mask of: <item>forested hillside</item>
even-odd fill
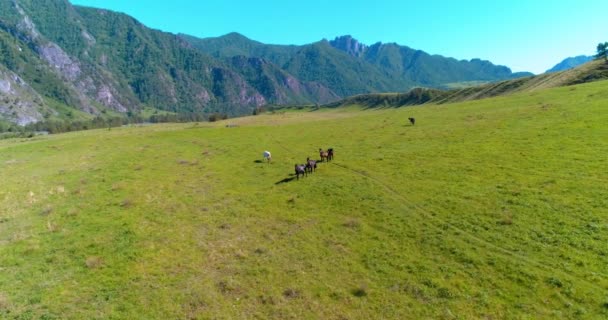
[[[392,91],[403,92],[415,87],[447,88],[451,84],[461,82],[490,82],[532,75],[531,73],[513,73],[509,68],[478,59],[466,60],[458,60],[437,55],[431,55],[423,51],[392,43],[385,44],[379,42],[370,46],[363,44],[350,36],[342,36],[330,41],[325,40],[302,46],[267,45],[247,38],[237,33],[232,33],[221,37],[201,39],[186,35],[179,36],[202,51],[219,59],[242,56],[263,58],[301,79],[318,82],[322,84],[343,97],[357,94]]]
[[[66,0],[50,0],[32,1],[22,0],[4,1],[0,5],[0,117],[6,121],[24,124],[51,119],[67,119],[66,114],[88,116],[137,112],[146,107],[181,113],[188,112],[207,113],[220,112],[233,115],[250,113],[254,108],[268,104],[326,102],[338,99],[337,95],[317,83],[303,82],[263,61],[252,59],[246,60],[247,68],[243,68],[243,61],[221,61],[197,50],[175,35],[150,29],[129,16],[105,10],[73,6]]]
[[[148,28],[130,16],[106,10],[75,6],[66,0],[1,0],[0,8],[0,123],[14,123],[22,125],[44,121],[66,120],[73,121],[143,114],[142,110],[152,110],[207,115],[219,112],[228,115],[251,114],[253,110],[265,105],[326,104],[356,94],[392,91],[404,92],[418,86],[442,88],[451,83],[465,81],[494,81],[518,76],[505,67],[497,66],[485,61],[458,61],[392,44],[363,45],[350,36],[340,37],[332,41],[323,40],[309,45],[268,45],[248,39],[236,33],[217,38],[203,39],[167,33]]]

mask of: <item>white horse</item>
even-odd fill
[[[271,153],[269,151],[264,151],[263,153],[263,157],[268,161],[266,162],[270,162],[271,160]]]

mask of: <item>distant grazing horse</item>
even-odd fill
[[[299,180],[299,176],[302,175],[306,176],[307,174],[306,170],[306,166],[303,164],[297,165],[299,164],[295,164],[295,173],[297,177],[297,180]]]
[[[264,151],[263,153],[263,157],[268,161],[266,162],[270,162],[271,160],[271,153],[269,151]]]
[[[306,164],[306,170],[310,173],[314,173],[312,172],[316,171],[317,165],[316,160],[311,160],[308,156]]]
[[[319,153],[321,160],[321,162],[327,161],[328,159],[328,152],[323,150],[320,147],[319,152]]]
[[[329,148],[327,151],[328,155],[328,159],[329,161],[333,160],[334,155],[334,151],[333,148]]]
[[[412,125],[415,125],[415,120],[416,122],[415,118],[411,117],[408,118],[408,119]]]

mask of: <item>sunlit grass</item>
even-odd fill
[[[161,125],[89,131],[24,140],[0,140],[0,317],[61,319],[284,318],[364,319],[377,318],[568,318],[599,319],[608,316],[608,230],[607,219],[608,91],[606,81],[598,83],[460,104],[365,111],[357,109],[276,113],[212,123]],[[303,163],[307,156],[317,157],[319,148],[335,147],[336,157],[331,164],[320,164],[316,173],[298,181],[290,180],[294,163]],[[263,150],[272,151],[273,163],[261,163]],[[416,127],[408,124],[408,116],[417,117]]]

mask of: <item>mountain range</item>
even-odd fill
[[[458,60],[437,55],[431,55],[423,51],[392,43],[376,43],[370,46],[361,43],[349,35],[338,37],[332,41],[324,40],[303,46],[283,45],[267,45],[249,39],[239,33],[232,33],[221,37],[201,39],[183,34],[178,35],[196,48],[218,59],[224,59],[236,56],[263,58],[300,79],[318,82],[342,97],[369,92],[406,91],[415,87],[447,88],[448,84],[467,81],[478,81],[489,82],[533,75],[530,73],[512,73],[509,68],[495,65],[488,61],[478,59],[466,60]]]
[[[573,57],[569,57],[565,59],[556,65],[552,68],[546,71],[546,73],[550,73],[554,72],[563,71],[574,68],[578,66],[586,63],[594,59],[594,57],[592,56],[580,55],[579,56]]]
[[[267,45],[233,33],[221,37],[201,39],[183,34],[176,35],[148,28],[130,16],[106,10],[71,5],[68,0],[0,0],[0,121],[24,124],[46,120],[137,113],[146,108],[182,113],[192,112],[203,113],[221,112],[232,115],[248,114],[257,107],[269,104],[326,104],[355,94],[385,92],[403,92],[416,87],[445,88],[454,83],[474,81],[491,82],[525,76],[530,73],[512,73],[509,68],[478,59],[458,60],[428,53],[393,43],[366,45],[349,36],[303,45]]]

